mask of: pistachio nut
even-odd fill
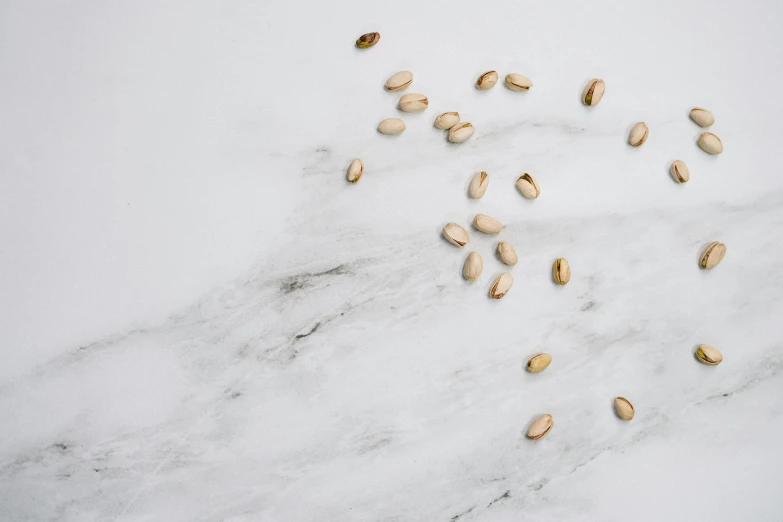
[[[393,135],[403,132],[406,128],[405,122],[403,120],[396,118],[389,118],[380,122],[378,126],[378,131],[384,134]]]
[[[594,106],[598,104],[605,92],[605,84],[603,80],[599,79],[592,79],[585,87],[582,98],[585,105],[590,106]]]
[[[553,267],[553,277],[556,283],[563,285],[569,282],[571,274],[569,265],[568,261],[564,258],[559,258],[554,261]]]
[[[475,131],[475,129],[470,122],[459,122],[450,128],[448,136],[449,141],[455,143],[461,143],[467,140]]]
[[[630,420],[634,417],[635,411],[633,405],[626,398],[622,397],[616,397],[614,403],[616,411],[619,417],[624,420]]]
[[[372,32],[361,35],[356,41],[356,46],[360,48],[368,48],[374,46],[380,39],[380,34],[377,32]]]
[[[347,178],[349,182],[356,183],[361,177],[363,173],[363,162],[358,158],[353,160],[349,166],[347,174]]]
[[[527,432],[527,437],[534,440],[542,439],[553,427],[553,420],[552,415],[546,414],[537,418],[530,426]]]
[[[672,177],[679,183],[686,183],[689,179],[689,170],[687,166],[683,161],[679,160],[675,160],[672,164],[670,170]]]
[[[548,367],[552,360],[552,355],[545,353],[540,353],[530,358],[527,364],[527,370],[532,373],[537,373],[541,372]]]
[[[487,90],[492,88],[496,83],[498,79],[498,72],[494,71],[489,71],[481,75],[477,80],[476,84],[478,89],[483,90]]]
[[[502,231],[503,227],[501,223],[493,218],[482,214],[477,214],[474,218],[473,222],[473,226],[478,230],[485,233],[490,234],[496,234]]]
[[[401,71],[391,76],[386,82],[385,85],[387,90],[391,91],[395,91],[400,90],[405,88],[411,84],[413,80],[413,74],[408,71]]]
[[[527,91],[533,86],[532,81],[528,78],[520,74],[514,73],[506,75],[505,80],[506,86],[510,89],[516,91]]]
[[[631,146],[637,147],[641,146],[647,139],[649,132],[647,125],[643,122],[637,122],[633,127],[630,132],[629,137],[629,142]]]
[[[699,361],[705,364],[710,365],[717,365],[721,362],[723,358],[721,352],[709,345],[703,344],[697,347],[696,356]]]
[[[485,193],[488,187],[489,180],[488,175],[485,171],[483,171],[476,174],[472,179],[469,188],[469,193],[470,197],[474,199],[478,199],[482,197]]]
[[[714,124],[715,119],[712,113],[706,109],[698,107],[694,107],[690,112],[690,116],[699,126],[704,127],[709,127]]]
[[[498,253],[501,260],[504,264],[512,266],[517,264],[518,260],[518,256],[512,246],[508,242],[502,241],[498,243],[497,249]]]
[[[435,127],[440,129],[445,130],[449,129],[455,125],[459,122],[459,112],[445,112],[436,117],[434,125]]]
[[[508,292],[511,287],[513,283],[513,278],[510,273],[506,272],[496,278],[490,289],[489,294],[490,298],[498,299],[502,298]]]
[[[726,245],[718,241],[714,241],[707,246],[700,259],[700,266],[708,270],[713,268],[721,262],[725,255],[727,250]]]
[[[533,176],[527,173],[526,173],[517,180],[516,185],[525,198],[530,199],[536,199],[540,194],[540,188],[537,182]]]
[[[428,101],[427,97],[421,94],[410,93],[402,96],[399,101],[399,108],[405,112],[419,112],[425,110],[428,106]]]
[[[463,274],[464,278],[470,281],[475,281],[480,275],[483,269],[483,261],[480,255],[474,251],[469,254],[464,263],[463,270]]]
[[[714,134],[709,132],[705,132],[700,135],[698,139],[698,143],[701,149],[710,154],[716,155],[723,152],[723,146],[721,140]]]
[[[468,233],[465,229],[456,223],[450,222],[443,229],[443,235],[448,241],[457,246],[464,247],[469,241]]]

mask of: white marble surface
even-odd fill
[[[779,124],[781,117],[781,3],[710,1],[648,3],[596,1],[590,2],[313,3],[118,2],[70,4],[7,2],[0,5],[0,182],[2,249],[0,253],[0,520],[116,521],[540,521],[781,520],[780,434],[783,429],[783,271],[783,183]],[[405,68],[415,73],[410,91],[429,95],[431,108],[421,114],[401,115],[382,84],[389,75]],[[495,216],[507,226],[497,238],[472,231],[468,248],[460,250],[439,237],[446,221],[468,224],[477,212]],[[492,279],[504,269],[492,252],[498,239],[512,242],[520,256],[510,293],[499,302],[486,298]],[[712,109],[726,152],[714,158],[696,148],[699,128],[686,116],[694,104]],[[472,88],[478,73],[492,69],[527,74],[535,84],[529,93]],[[478,129],[466,144],[451,146],[431,124],[438,112],[457,110]],[[728,244],[725,262],[709,273],[696,265],[702,248],[715,239]],[[589,110],[578,102],[582,86],[590,77],[604,77],[608,90],[600,105]],[[532,418],[547,411],[556,419],[552,433],[538,442],[523,437]],[[461,263],[471,249],[484,255],[485,271],[474,284],[460,278]],[[513,183],[523,171],[536,174],[543,191],[538,201],[523,200]],[[692,356],[699,342],[717,346],[726,358],[717,368],[700,365]],[[469,179],[479,169],[491,173],[490,189],[479,202],[466,197]],[[565,288],[551,283],[550,266],[558,255],[570,260],[573,276]],[[379,136],[374,127],[384,117],[404,117],[409,129],[398,137]],[[648,122],[651,138],[638,150],[626,145],[627,131],[639,119]],[[553,354],[553,363],[542,375],[527,374],[522,365],[539,350]],[[611,403],[617,394],[631,399],[638,413],[629,424],[616,418]],[[690,166],[691,182],[677,186],[667,172],[677,157]],[[345,167],[358,155],[367,172],[356,186],[345,182]],[[371,29],[383,34],[377,47],[358,52],[352,40]]]

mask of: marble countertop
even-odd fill
[[[7,3],[0,8],[0,233],[0,316],[0,521],[543,521],[780,520],[783,416],[783,240],[783,161],[780,156],[782,7],[779,2],[669,1],[653,4],[595,0],[587,10],[583,2],[322,3],[112,2],[87,6]],[[400,69],[414,72],[410,92],[427,94],[431,106],[421,114],[401,113],[382,83]],[[687,116],[693,105],[711,109],[726,152],[710,157],[695,145],[701,130]],[[486,295],[493,279],[506,269],[493,253],[499,239],[513,244],[519,256],[511,291],[497,302]],[[525,74],[535,85],[528,93],[474,89],[475,78],[489,69]],[[444,111],[457,111],[477,129],[463,145],[450,144],[431,122]],[[698,268],[699,254],[714,239],[729,248],[723,263],[710,272]],[[580,104],[581,88],[594,76],[606,80],[606,95],[596,108]],[[475,213],[491,214],[506,226],[498,236],[486,236],[469,227]],[[461,278],[462,263],[471,250],[484,256],[484,272],[475,283]],[[463,250],[440,237],[450,220],[467,227],[472,241]],[[524,171],[537,176],[542,196],[524,200],[513,184]],[[555,428],[538,442],[524,437],[532,419],[551,413]],[[478,201],[466,196],[470,178],[482,169],[490,174],[489,191]],[[571,262],[572,280],[562,288],[551,279],[551,262],[562,255]],[[710,368],[693,358],[701,342],[722,350],[724,363]],[[627,132],[637,120],[649,124],[650,139],[639,149],[627,145]],[[408,129],[399,136],[381,136],[375,126],[387,117],[403,117]],[[552,354],[553,364],[540,375],[525,372],[526,359],[540,351]],[[613,399],[620,394],[635,404],[636,417],[627,423],[614,414]],[[687,162],[692,179],[678,186],[667,172],[674,158]],[[355,156],[363,159],[366,173],[356,185],[345,182],[345,169]],[[380,44],[360,52],[352,41],[368,30],[382,33]]]

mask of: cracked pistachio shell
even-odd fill
[[[502,262],[507,265],[511,266],[516,265],[518,261],[518,257],[515,251],[511,245],[508,242],[502,241],[498,243],[497,250],[498,254]]]
[[[700,135],[698,139],[698,143],[701,149],[710,154],[716,155],[723,152],[723,148],[722,141],[714,134],[709,132],[705,132]]]
[[[703,344],[697,347],[696,355],[699,361],[705,364],[710,365],[717,365],[721,362],[723,358],[721,352],[709,345]]]
[[[470,197],[474,199],[478,199],[482,197],[485,193],[488,187],[489,180],[488,175],[485,171],[483,171],[476,174],[472,179],[469,188],[469,193]]]
[[[459,112],[445,112],[436,117],[434,124],[436,128],[440,129],[445,130],[449,129],[458,123],[459,123]]]
[[[493,218],[482,214],[477,214],[474,218],[473,222],[473,226],[478,230],[485,233],[490,234],[496,234],[502,231],[503,227],[501,223]]]
[[[498,72],[494,71],[489,71],[481,75],[477,80],[476,85],[478,89],[482,90],[486,90],[490,89],[497,83],[498,79]]]
[[[629,142],[631,146],[637,147],[641,146],[648,138],[649,130],[647,125],[643,122],[637,122],[633,127],[630,132],[629,137]]]
[[[377,32],[372,32],[361,35],[356,41],[356,46],[360,48],[368,48],[374,46],[380,39],[380,34]]]
[[[514,73],[506,75],[505,80],[506,86],[510,89],[516,91],[526,91],[530,89],[533,85],[532,81],[528,78],[520,74]]]
[[[363,162],[358,158],[353,160],[349,166],[347,174],[347,178],[349,182],[356,183],[361,177],[363,173]]]
[[[384,134],[393,135],[403,132],[406,128],[405,122],[403,120],[396,118],[389,118],[380,122],[378,126],[378,131]]]
[[[470,281],[475,281],[480,275],[483,269],[483,261],[480,255],[474,251],[469,254],[464,263],[463,270],[463,274],[464,278]]]
[[[527,437],[534,440],[542,439],[553,427],[553,420],[552,415],[546,414],[537,418],[530,426],[527,432]]]
[[[699,126],[704,127],[709,127],[714,124],[715,119],[712,113],[706,109],[698,107],[694,107],[690,112],[690,116]]]
[[[490,289],[489,294],[490,298],[499,299],[506,295],[509,290],[513,284],[513,278],[510,273],[506,272],[496,278]]]
[[[727,249],[724,243],[716,241],[710,243],[704,251],[700,260],[700,267],[710,270],[719,264],[725,256]]]
[[[448,241],[457,246],[462,247],[469,242],[468,232],[462,227],[456,223],[450,222],[443,229],[443,235]]]
[[[673,178],[679,183],[686,183],[689,179],[689,170],[687,166],[684,162],[680,160],[676,160],[671,164],[670,172]]]
[[[619,417],[624,420],[630,420],[634,417],[635,411],[633,405],[626,399],[622,397],[617,397],[614,402],[615,408]]]
[[[584,104],[588,106],[594,106],[598,104],[605,92],[605,84],[603,80],[599,79],[592,79],[585,87],[582,98]]]
[[[526,173],[517,180],[516,185],[525,198],[532,199],[536,199],[540,194],[540,188],[537,182],[533,176],[527,173]]]
[[[391,91],[395,91],[400,90],[405,88],[411,84],[413,80],[413,74],[408,71],[401,71],[391,76],[386,82],[385,85],[387,90]]]
[[[428,98],[422,94],[410,93],[402,96],[399,101],[399,108],[405,112],[419,112],[425,110],[428,106]]]
[[[475,129],[470,122],[459,122],[452,127],[451,127],[448,134],[448,138],[450,142],[457,143],[461,143],[465,141],[472,136],[475,131]]]
[[[532,373],[537,373],[541,372],[548,367],[552,360],[552,355],[545,353],[540,353],[530,358],[527,364],[527,370]]]
[[[568,261],[564,258],[559,258],[554,261],[553,267],[553,277],[556,283],[563,285],[569,282],[571,274],[569,265]]]

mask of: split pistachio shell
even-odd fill
[[[540,194],[540,188],[537,182],[533,176],[527,173],[519,178],[516,183],[517,187],[524,196],[529,199],[536,199]]]
[[[490,298],[498,299],[502,298],[508,291],[511,287],[513,283],[513,278],[510,273],[506,272],[497,277],[490,289],[489,294]]]
[[[569,265],[568,261],[564,258],[559,258],[554,261],[553,267],[553,277],[556,283],[563,285],[569,282],[571,274]]]
[[[498,72],[494,71],[489,71],[481,75],[477,80],[476,84],[478,89],[483,90],[487,90],[493,87],[497,83],[498,77]]]
[[[526,91],[530,89],[533,85],[532,81],[528,78],[520,74],[514,73],[506,75],[505,82],[508,88],[515,91]]]
[[[349,182],[356,183],[361,177],[363,173],[363,162],[357,158],[352,161],[348,169],[347,178]]]
[[[368,48],[375,45],[380,39],[380,34],[376,32],[373,32],[364,34],[357,39],[356,42],[357,47],[362,48]]]
[[[682,160],[677,160],[672,163],[670,170],[672,177],[679,183],[686,183],[689,179],[689,170],[687,166]]]
[[[475,281],[480,275],[483,269],[483,261],[480,255],[474,251],[469,254],[465,261],[463,268],[463,274],[464,278],[471,281]]]
[[[470,122],[459,122],[450,129],[448,136],[449,141],[455,143],[461,143],[467,140],[475,131],[475,129]]]
[[[465,229],[456,223],[450,222],[443,229],[443,235],[448,241],[457,246],[464,247],[469,241],[468,233]]]
[[[428,98],[422,94],[410,93],[402,96],[399,101],[399,108],[405,112],[419,112],[425,110],[428,106]]]
[[[698,143],[701,149],[710,154],[716,155],[723,152],[723,146],[721,140],[714,134],[709,132],[705,132],[700,135],[698,139]]]
[[[641,146],[647,139],[649,132],[647,125],[643,122],[637,122],[633,127],[629,135],[629,142],[632,146],[637,147]]]
[[[534,440],[542,439],[553,427],[553,419],[551,415],[545,414],[536,419],[529,428],[527,432],[527,437]]]
[[[527,370],[532,373],[538,373],[542,371],[548,367],[552,360],[552,355],[545,353],[539,353],[530,359],[527,364]]]
[[[434,125],[438,128],[444,130],[449,129],[455,125],[459,122],[459,112],[446,112],[436,117]]]
[[[605,84],[603,80],[599,79],[592,79],[586,86],[583,92],[583,103],[588,106],[594,106],[598,104],[605,92]]]
[[[699,263],[701,267],[710,270],[719,264],[725,256],[727,249],[725,244],[716,241],[709,244],[703,253]]]
[[[408,71],[401,71],[391,76],[386,82],[385,85],[388,91],[395,91],[400,90],[405,88],[411,84],[413,80],[413,74]]]
[[[626,399],[622,397],[617,397],[615,400],[615,406],[618,416],[624,420],[630,420],[634,417],[635,411],[633,405]]]
[[[703,344],[697,347],[696,355],[699,361],[705,364],[712,365],[717,365],[721,362],[723,358],[721,352],[709,345]]]
[[[699,126],[704,127],[709,127],[714,124],[715,119],[712,113],[706,109],[698,107],[694,107],[690,112],[690,116]]]
[[[469,193],[470,197],[474,199],[478,199],[482,197],[485,193],[488,187],[489,180],[486,172],[483,171],[476,174],[472,179],[469,188]]]
[[[474,218],[473,222],[473,226],[478,230],[485,233],[490,234],[496,234],[502,231],[503,227],[501,223],[495,219],[485,215],[481,214],[477,214]]]
[[[396,118],[390,118],[384,120],[379,123],[378,128],[379,132],[390,135],[394,135],[403,132],[406,128],[405,122],[403,120]]]
[[[498,243],[497,249],[498,253],[501,260],[504,264],[512,266],[517,264],[518,260],[518,256],[512,246],[508,242],[502,241]]]

